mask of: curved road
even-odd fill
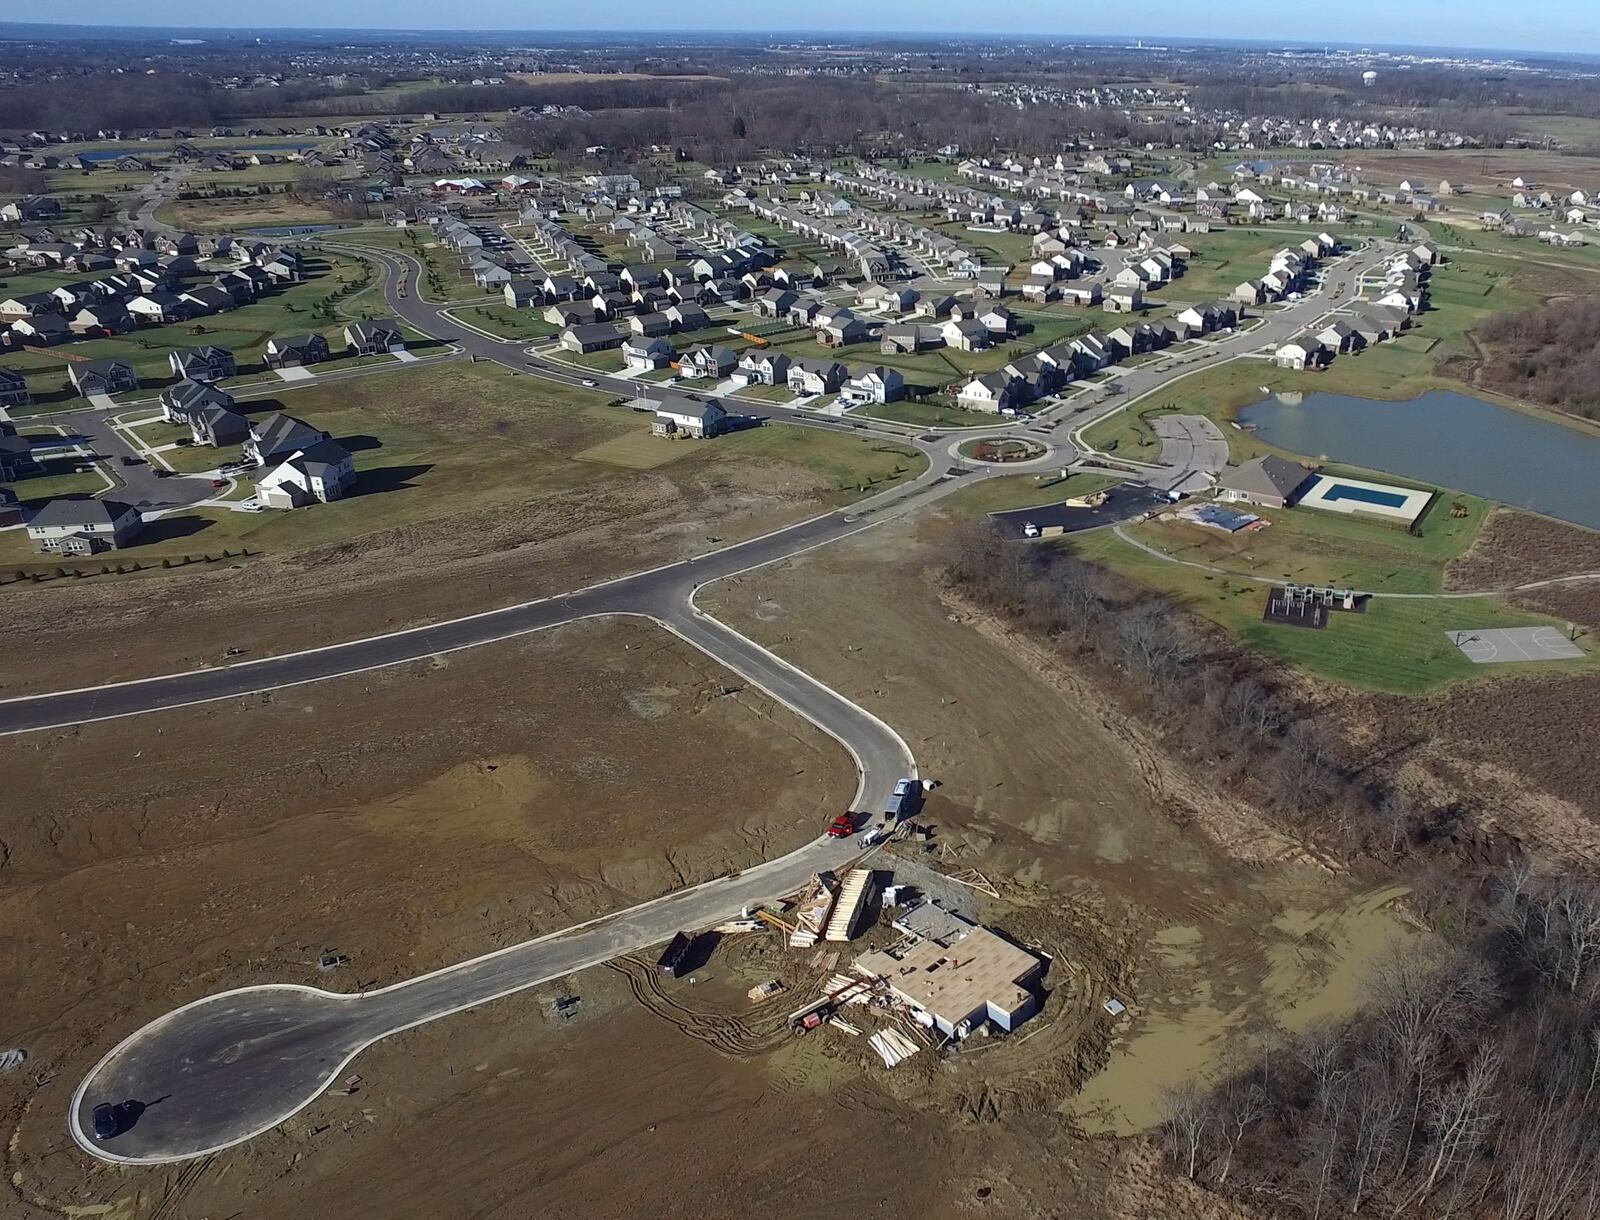
[[[106,1055],[78,1086],[68,1125],[76,1143],[101,1159],[134,1163],[176,1162],[229,1147],[268,1130],[316,1099],[359,1050],[384,1037],[667,939],[680,928],[702,927],[799,887],[816,871],[847,865],[859,852],[854,842],[821,838],[776,861],[390,987],[354,996],[295,986],[271,985],[239,989],[187,1004],[137,1030]],[[442,623],[219,668],[0,701],[0,733],[18,733],[174,708],[390,666],[600,615],[646,615],[747,679],[841,742],[855,759],[859,775],[856,808],[881,811],[896,777],[918,773],[905,741],[877,718],[693,606],[700,585],[826,545],[1006,467],[980,472],[960,458],[949,438],[873,426],[863,431],[916,446],[930,461],[926,473],[860,504],[695,558],[572,592]],[[424,333],[452,342],[469,355],[573,385],[586,375],[527,354],[517,345],[468,330],[416,295],[421,267],[406,255],[345,247],[386,267],[385,295],[393,312]],[[1296,329],[1323,310],[1310,304],[1273,317],[1255,331],[1228,337],[1174,360],[1128,370],[1122,378],[1143,392],[1197,367],[1236,357]],[[91,1111],[101,1101],[127,1102],[125,1130],[104,1143],[93,1139]],[[855,434],[864,429],[799,410],[761,404],[750,413]],[[1037,464],[1065,464],[1073,455],[1051,452]],[[1100,414],[1120,408],[1126,400],[1100,403]],[[630,392],[638,387],[620,379],[600,378]],[[1340,269],[1346,288],[1352,280],[1348,262]]]

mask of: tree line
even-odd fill
[[[1335,719],[1299,699],[1263,661],[1197,622],[1167,597],[1146,591],[1064,549],[1017,545],[987,522],[958,530],[949,547],[945,572],[953,588],[998,617],[1049,643],[1077,664],[1095,669],[1144,721],[1157,729],[1172,752],[1211,775],[1220,786],[1258,804],[1299,836],[1323,844],[1347,859],[1363,857],[1386,867],[1447,846],[1464,813],[1457,808],[1422,801],[1364,769]]]
[[[1478,384],[1504,394],[1537,402],[1584,418],[1600,420],[1600,297],[1581,296],[1561,299],[1527,309],[1497,313],[1482,321],[1474,331],[1483,353],[1473,374]]]
[[[1276,1215],[1453,1218],[1457,1220],[1592,1220],[1600,1216],[1600,1146],[1593,1138],[1600,1111],[1600,889],[1589,879],[1538,876],[1518,863],[1479,878],[1459,878],[1430,914],[1441,935],[1426,948],[1403,949],[1383,960],[1369,982],[1362,1015],[1341,1025],[1323,1025],[1260,1057],[1209,1088],[1195,1081],[1167,1096],[1160,1136],[1176,1171],[1216,1191],[1267,1207]]]

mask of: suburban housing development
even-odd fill
[[[364,30],[349,4],[213,29],[168,0],[99,27],[99,10],[0,24],[0,768],[0,908],[9,912],[0,1057],[7,1171],[19,1216],[762,1216],[789,1213],[1481,1219],[1595,1217],[1597,790],[1591,762],[1600,588],[1600,121],[1587,13],[1537,0],[1509,34],[1466,5],[1319,14],[1239,11],[814,13],[522,13],[515,21],[611,29]],[[396,7],[384,20],[441,27],[502,20]]]

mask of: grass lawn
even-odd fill
[[[1477,666],[1468,661],[1446,637],[1446,631],[1545,624],[1554,620],[1509,609],[1497,599],[1372,599],[1365,614],[1333,613],[1329,627],[1320,631],[1262,622],[1262,614],[1270,580],[1252,581],[1213,575],[1151,557],[1122,541],[1108,529],[1073,536],[1071,549],[1148,587],[1168,592],[1191,611],[1221,626],[1253,650],[1331,680],[1360,688],[1418,695],[1457,681],[1540,673],[1567,672],[1593,664],[1592,654],[1581,661]]]
[[[847,504],[860,496],[881,490],[884,486],[917,476],[926,466],[926,459],[913,449],[880,440],[859,438],[838,432],[800,426],[769,424],[720,437],[704,447],[716,446],[718,461],[763,459],[801,468],[829,480],[833,486],[827,500],[836,505]]]
[[[1120,476],[1076,472],[1063,479],[1056,470],[1039,475],[1025,474],[991,476],[970,484],[944,502],[950,510],[974,518],[995,512],[1057,504],[1069,498],[1081,497],[1124,481]]]
[[[107,491],[106,481],[94,470],[77,471],[77,467],[85,463],[86,459],[75,455],[63,455],[41,459],[39,473],[21,478],[11,485],[22,505],[36,507],[53,498],[80,495],[97,495]]]
[[[302,202],[285,192],[261,195],[225,196],[187,200],[168,200],[156,209],[156,218],[180,228],[195,230],[234,230],[247,228],[333,223],[334,217],[326,206]]]
[[[235,460],[239,455],[237,445],[219,449],[200,445],[185,444],[164,451],[159,455],[172,469],[185,473],[195,473],[214,469],[224,462]],[[153,448],[174,444],[180,440],[187,442],[191,437],[190,429],[184,425],[156,421],[129,429],[148,445]],[[155,459],[149,459],[152,465],[160,465]],[[136,418],[145,412],[137,412],[132,416]]]
[[[970,411],[940,402],[902,400],[858,410],[855,414],[871,418],[920,426],[941,427],[995,427],[1002,418],[992,413]]]
[[[1180,237],[1193,249],[1185,275],[1175,281],[1168,290],[1177,299],[1201,300],[1228,294],[1244,279],[1258,279],[1268,272],[1272,254],[1291,242],[1289,234],[1244,228],[1222,229]]]
[[[452,312],[465,322],[503,338],[520,339],[550,338],[560,334],[559,328],[544,320],[539,311],[518,309],[499,302],[479,305],[462,306]]]
[[[1225,568],[1261,580],[1352,587],[1367,591],[1417,593],[1441,591],[1444,566],[1471,547],[1492,505],[1474,497],[1440,494],[1419,523],[1420,537],[1386,524],[1308,508],[1270,509],[1250,505],[1249,510],[1272,524],[1258,531],[1227,534],[1168,515],[1130,528],[1128,532],[1142,542],[1180,559]],[[1455,504],[1466,510],[1462,518],[1450,515]]]

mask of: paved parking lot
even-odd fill
[[[1111,487],[1109,499],[1097,508],[1070,506],[1063,503],[992,513],[989,517],[1003,528],[1009,537],[1027,538],[1024,527],[1030,524],[1051,535],[1076,532],[1131,520],[1167,502],[1159,490],[1139,484],[1125,483]]]

